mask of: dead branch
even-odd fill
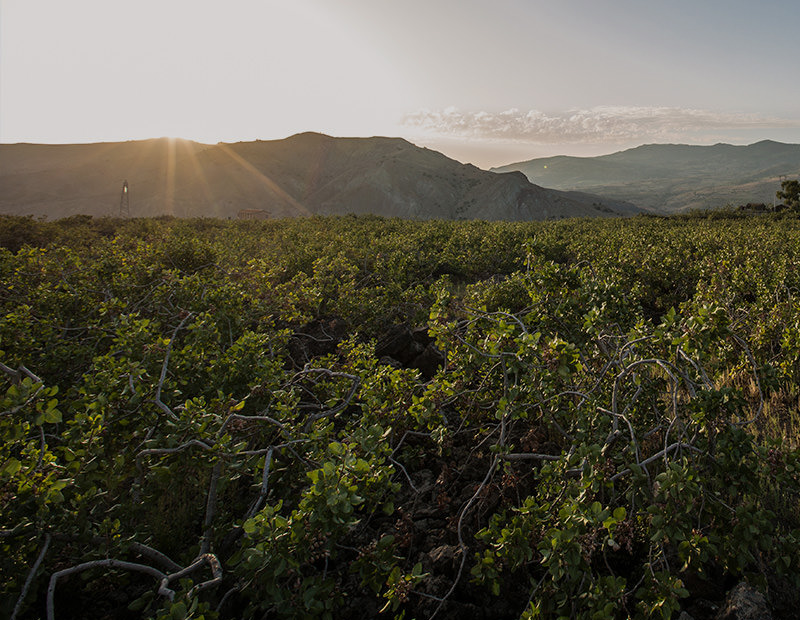
[[[234,413],[230,413],[226,418],[217,433],[217,437],[221,437],[231,420],[254,421],[262,421],[267,422],[277,427],[282,430],[285,430],[285,425],[271,417],[263,414],[253,415],[246,415]]]
[[[159,563],[166,569],[174,572],[181,570],[180,566],[167,556],[161,552],[147,545],[133,541],[129,545],[129,550],[142,556]]]
[[[447,600],[454,592],[461,578],[466,561],[468,548],[463,539],[462,529],[464,518],[493,475],[497,467],[499,460],[498,456],[495,456],[483,480],[475,492],[462,508],[457,525],[457,534],[461,556],[460,566],[452,585],[443,597],[439,600],[439,604],[429,618],[431,620],[437,615]]]
[[[22,381],[23,377],[28,377],[35,383],[43,383],[43,380],[28,369],[22,364],[17,371],[0,362],[0,371],[1,371],[11,378],[14,384],[18,384]]]
[[[176,593],[168,587],[169,583],[174,580],[180,579],[200,568],[203,564],[207,563],[211,569],[212,573],[212,579],[200,583],[194,586],[187,594],[190,598],[200,591],[217,584],[222,580],[223,572],[218,558],[214,554],[206,553],[199,556],[192,564],[181,570],[162,577],[159,587],[158,593],[173,602]]]
[[[268,479],[273,453],[273,447],[270,447],[265,459],[265,462],[262,474],[262,483],[257,498],[244,517],[244,521],[248,520],[260,510],[266,498],[268,491]]]
[[[501,460],[516,461],[535,460],[542,461],[558,461],[562,459],[564,455],[555,455],[531,453],[510,453],[498,455]]]
[[[154,402],[157,406],[169,416],[174,419],[178,417],[161,399],[161,393],[166,376],[170,355],[175,338],[179,330],[183,327],[186,322],[193,314],[189,311],[174,330],[167,346],[160,376],[155,395]]]
[[[332,408],[317,412],[309,417],[304,428],[305,431],[309,431],[311,424],[317,420],[337,414],[345,409],[350,403],[354,397],[361,383],[360,377],[347,373],[332,371],[328,369],[320,368],[309,368],[299,372],[295,377],[314,373],[323,374],[331,378],[338,377],[349,379],[352,383],[349,393],[339,404]]]
[[[30,522],[20,522],[15,527],[9,530],[0,530],[0,538],[12,538],[21,535],[26,529],[32,525]]]
[[[145,573],[157,579],[162,580],[168,576],[157,569],[143,564],[128,562],[110,558],[98,560],[85,562],[75,566],[58,571],[52,574],[49,583],[47,591],[46,610],[47,620],[54,620],[55,616],[54,603],[55,590],[59,579],[70,575],[94,568],[101,567],[105,567],[111,569],[119,569]]]
[[[216,510],[216,506],[217,486],[221,471],[222,463],[218,460],[213,469],[207,497],[206,508],[206,512],[204,522],[204,526],[200,549],[200,555],[203,556],[210,551],[212,525]]]
[[[177,453],[185,450],[191,447],[195,446],[208,451],[213,450],[213,445],[210,445],[200,440],[192,439],[174,448],[153,448],[141,450],[136,457],[137,462],[140,459],[146,456],[155,455],[164,455]]]
[[[637,466],[644,468],[651,463],[659,459],[664,457],[671,452],[680,449],[684,449],[691,450],[695,452],[701,452],[703,451],[689,443],[675,442],[660,451],[641,461],[637,462]],[[612,483],[623,476],[632,472],[631,468],[627,468],[615,474],[610,479]]]
[[[51,542],[51,536],[49,533],[45,535],[44,543],[36,560],[30,571],[21,591],[9,620],[15,620],[22,607],[25,598],[33,580],[42,562]]]

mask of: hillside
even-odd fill
[[[708,146],[672,145],[646,145],[613,154],[590,158],[562,156],[529,160],[493,169],[498,172],[522,171],[532,182],[563,190],[578,190],[601,194],[610,198],[629,201],[644,209],[667,212],[698,208],[716,208],[731,204],[737,205],[749,202],[764,202],[771,203],[780,184],[780,175],[796,175],[800,170],[800,145],[763,141],[747,146],[720,144]]]
[[[361,213],[422,219],[461,219],[522,220],[588,216],[628,215],[639,211],[632,205],[583,194],[552,191],[531,183],[520,173],[497,174],[466,165],[398,138],[337,138],[306,132],[283,140],[210,145],[168,139],[80,145],[0,145],[0,213],[57,218],[76,214],[117,215],[123,181],[129,181],[131,216],[170,214],[182,217],[235,217],[241,209],[266,210],[271,217]]]

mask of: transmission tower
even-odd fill
[[[130,218],[129,195],[129,188],[127,180],[125,180],[122,187],[120,203],[119,216],[121,218]]]

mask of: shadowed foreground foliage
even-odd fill
[[[764,591],[776,617],[793,617],[800,578],[798,410],[800,366],[800,226],[794,217],[714,217],[542,223],[414,222],[365,217],[243,222],[72,218],[52,223],[0,217],[0,373],[0,611],[6,617],[156,618],[456,618],[669,618],[686,609],[700,620],[742,579]]]

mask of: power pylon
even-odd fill
[[[130,218],[129,195],[129,189],[127,180],[125,180],[122,187],[121,197],[120,201],[119,218]]]

